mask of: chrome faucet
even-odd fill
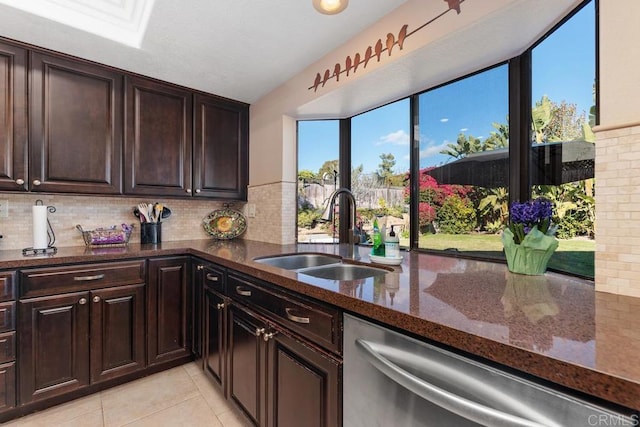
[[[357,259],[357,251],[352,248],[360,242],[360,237],[357,231],[356,216],[356,202],[353,194],[348,188],[339,188],[332,193],[329,197],[327,206],[321,217],[322,220],[328,221],[332,220],[336,198],[341,194],[344,194],[348,199],[350,206],[350,222],[348,232],[348,237],[352,255]]]

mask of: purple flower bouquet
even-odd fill
[[[531,201],[512,203],[509,227],[503,231],[502,240],[509,270],[515,273],[531,275],[539,275],[544,274],[549,260],[558,246],[558,241],[554,236],[557,228],[552,223],[553,206],[551,202],[542,198]]]

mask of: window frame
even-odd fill
[[[418,203],[419,199],[419,153],[420,149],[419,136],[414,133],[419,124],[419,95],[431,91],[502,65],[508,65],[509,158],[509,204],[531,198],[530,157],[532,99],[532,50],[541,43],[592,1],[595,9],[595,124],[600,124],[599,92],[599,0],[584,0],[548,31],[519,55],[414,94],[407,97],[394,100],[357,115],[360,115],[408,97],[410,104],[409,112],[410,117],[410,238],[408,250],[471,259],[480,259],[488,261],[507,262],[503,259],[486,258],[465,254],[447,252],[419,247]],[[339,130],[340,187],[351,188],[351,121],[352,117],[340,119]],[[340,212],[339,243],[348,242],[349,205],[341,197]],[[561,272],[565,274],[574,275],[568,272]]]

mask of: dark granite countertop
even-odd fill
[[[20,251],[0,251],[0,262],[3,269],[25,268],[67,263],[103,261],[153,256],[191,254],[304,294],[385,324],[587,394],[634,409],[640,409],[640,364],[636,361],[640,350],[640,299],[595,291],[593,282],[552,273],[541,276],[523,276],[509,273],[503,264],[408,252],[403,252],[403,262],[383,277],[351,281],[337,281],[321,279],[255,262],[256,257],[296,252],[321,252],[345,256],[347,247],[331,245],[278,245],[237,239],[232,241],[203,240],[168,242],[156,246],[131,244],[123,248],[95,248],[75,247],[59,248],[57,254],[50,256],[23,257]],[[360,262],[369,262],[368,248],[361,247]]]

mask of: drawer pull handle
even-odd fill
[[[96,274],[98,275],[88,276],[78,276],[74,277],[74,281],[93,281],[103,279],[105,276],[105,274]]]
[[[213,282],[217,282],[219,281],[219,277],[213,274],[207,272],[206,279]]]
[[[78,303],[81,305],[85,305],[87,303],[87,299],[85,298],[81,298]]]
[[[93,298],[93,302],[96,303],[100,302],[101,298],[98,296],[94,296]]]
[[[293,309],[289,308],[285,308],[285,311],[288,319],[294,322],[304,324],[309,324],[310,322],[310,318],[308,317],[302,317],[292,314],[293,310]]]
[[[258,337],[263,333],[265,332],[265,328],[256,328],[255,335],[257,337]]]
[[[218,310],[222,310],[225,306],[225,304],[223,303],[218,303],[216,306],[216,307]]]
[[[250,297],[252,294],[252,292],[250,290],[244,289],[240,286],[236,286],[236,293],[242,296]]]
[[[263,336],[264,341],[267,342],[277,334],[276,332],[271,332],[269,333],[264,333]]]

